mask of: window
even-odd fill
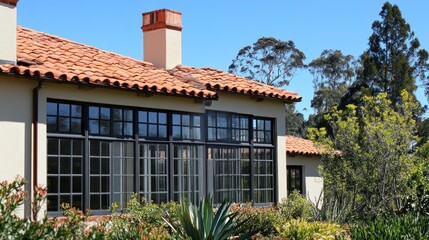
[[[93,106],[89,106],[89,133],[95,135],[102,135],[123,136],[127,136],[129,137],[133,135],[133,111],[129,109],[114,108],[106,107]]]
[[[217,204],[225,199],[237,202],[269,203],[274,201],[274,174],[273,170],[275,149],[273,145],[273,120],[234,113],[215,111],[209,111],[205,114],[114,106],[52,100],[48,100],[47,107],[47,209],[50,216],[59,216],[62,202],[82,210],[89,209],[95,214],[106,214],[112,203],[116,203],[121,207],[125,207],[132,194],[137,193],[139,200],[157,203],[167,202],[171,200],[182,201],[186,199],[194,203],[207,192],[206,186],[213,190],[214,199]],[[294,178],[303,171],[290,173],[288,167],[288,177],[296,176],[287,183],[302,189],[300,177]],[[212,177],[208,180],[206,174]]]
[[[254,203],[266,203],[273,202],[274,197],[273,168],[273,149],[267,148],[253,148],[254,172],[254,185],[255,183],[254,192]]]
[[[287,188],[288,194],[289,194],[295,190],[296,190],[300,193],[304,192],[303,191],[303,184],[302,166],[287,166]]]
[[[273,133],[272,126],[272,120],[262,119],[256,118],[254,119],[253,120],[253,138],[255,143],[259,143],[272,144],[273,140],[272,139],[272,131]]]
[[[201,116],[192,114],[183,114],[175,113],[173,114],[172,115],[172,122],[173,138],[176,140],[181,139],[200,140],[201,138]]]
[[[147,138],[166,139],[167,137],[167,114],[163,112],[149,111],[139,111],[138,114],[138,121],[139,137],[142,138]]]
[[[191,202],[197,202],[202,195],[200,194],[200,190],[203,190],[200,181],[199,174],[202,174],[202,146],[190,145],[174,145],[174,175],[173,173],[174,181],[174,200],[179,201],[186,199]]]
[[[214,194],[215,203],[219,203],[226,199],[236,202],[245,202],[250,201],[250,165],[249,150],[248,148],[228,147],[208,147],[208,159],[214,161]]]
[[[48,192],[47,197],[47,211],[60,211],[62,203],[68,203],[72,207],[82,209],[83,181],[83,170],[82,166],[83,155],[82,140],[72,139],[61,139],[49,138],[47,143],[48,147],[47,170],[47,188]]]
[[[47,128],[48,132],[71,133],[77,133],[77,134],[82,132],[82,106],[76,104],[60,103],[48,102],[47,107]]]
[[[211,111],[207,113],[207,126],[208,124],[207,133],[207,139],[210,141],[235,142],[249,142],[249,116],[228,113]]]
[[[140,193],[141,199],[145,199],[148,203],[152,201],[156,203],[167,202],[168,200],[168,173],[167,144],[150,144],[140,143],[140,169],[139,173],[140,179]]]

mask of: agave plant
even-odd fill
[[[254,231],[250,232],[247,222],[248,220],[241,221],[237,212],[230,213],[232,203],[228,201],[223,202],[215,213],[212,202],[211,197],[207,196],[200,200],[197,206],[186,201],[182,202],[178,215],[178,221],[174,222],[165,220],[169,226],[170,226],[180,239],[205,240],[224,240],[233,237],[236,239],[248,239],[257,232]]]

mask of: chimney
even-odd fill
[[[160,68],[170,69],[178,65],[182,64],[181,42],[182,18],[182,14],[179,12],[167,9],[162,9],[144,13],[143,14],[143,26],[142,26],[144,42],[144,61],[150,62]]]
[[[16,43],[17,39],[16,35],[17,29],[16,6],[19,0],[0,0],[0,36],[1,34],[0,41],[0,64],[16,64],[17,57],[16,56]]]

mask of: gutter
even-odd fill
[[[39,82],[38,86],[33,89],[33,117],[32,121],[33,129],[33,155],[32,168],[33,172],[32,177],[32,193],[33,193],[32,197],[33,201],[29,204],[31,204],[31,211],[32,217],[34,221],[37,221],[37,212],[35,211],[36,207],[35,204],[37,204],[35,201],[37,192],[36,191],[36,190],[38,186],[38,128],[39,120],[38,122],[39,116],[39,90],[43,88],[44,87],[43,80],[39,80]]]

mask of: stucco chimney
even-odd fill
[[[144,61],[151,62],[156,66],[161,68],[170,69],[178,65],[182,64],[182,57],[181,48],[182,42],[181,38],[182,22],[182,14],[179,12],[167,9],[162,9],[149,12],[143,13],[143,24],[142,26],[144,42]]]
[[[16,64],[17,57],[16,56],[16,43],[17,39],[16,35],[17,29],[16,7],[18,0],[0,0],[0,60],[0,64],[5,64],[9,63],[12,64]]]

